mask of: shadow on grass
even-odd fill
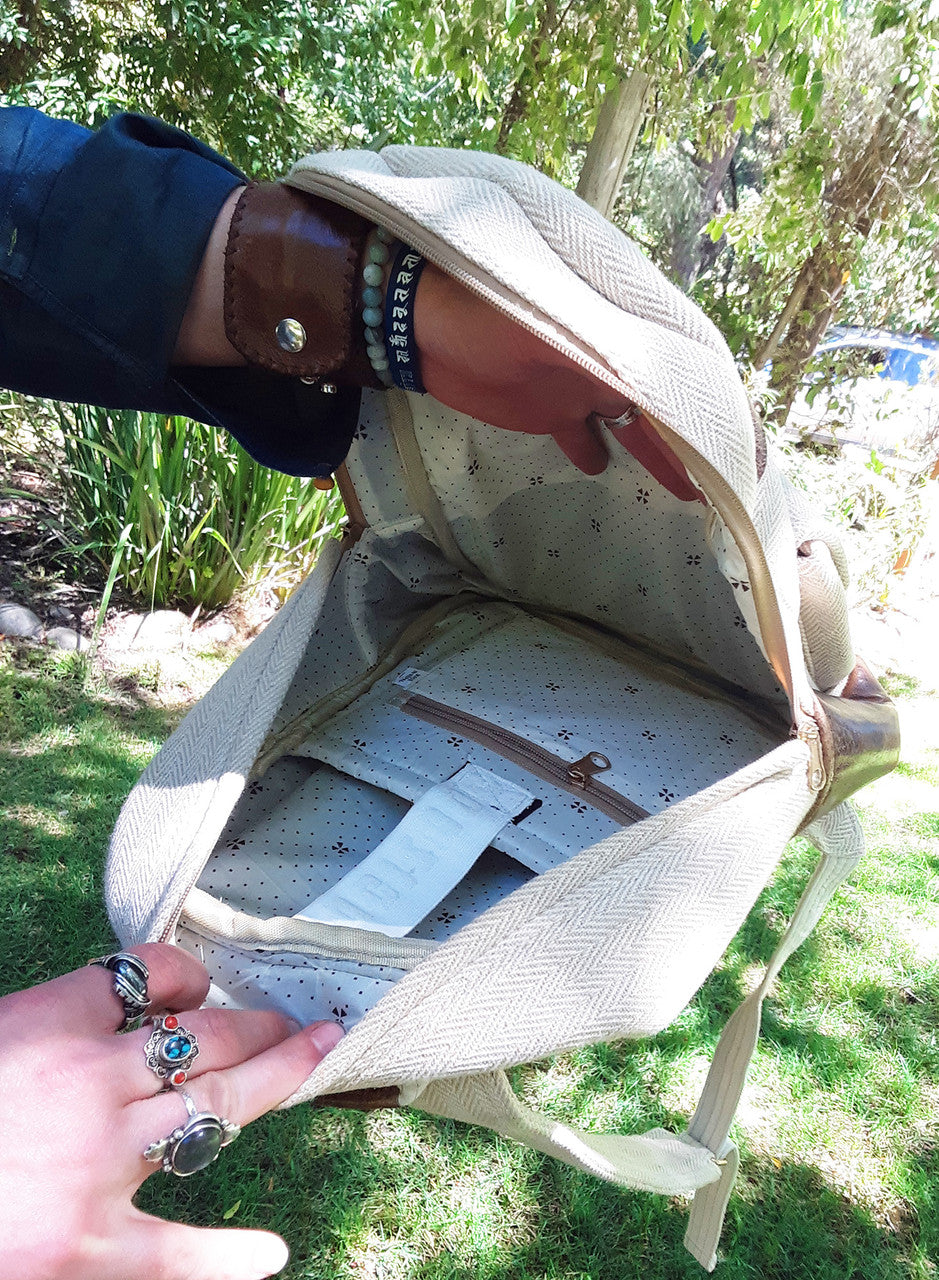
[[[626,1192],[532,1152],[522,1151],[486,1132],[415,1116],[405,1126],[438,1153],[431,1170],[409,1142],[400,1142],[400,1156],[375,1149],[365,1117],[299,1110],[262,1119],[239,1139],[242,1172],[220,1161],[194,1183],[151,1179],[138,1199],[144,1210],[205,1225],[218,1225],[227,1209],[238,1206],[227,1225],[261,1227],[282,1233],[293,1253],[283,1280],[323,1280],[378,1276],[383,1280],[665,1280],[699,1280],[705,1273],[682,1247],[688,1209],[685,1202]],[[936,1251],[936,1191],[939,1162],[934,1151],[918,1157],[923,1165],[919,1198],[883,1224],[829,1186],[816,1168],[745,1157],[723,1233],[720,1277],[732,1280],[904,1280],[929,1273]],[[483,1208],[459,1197],[468,1171],[505,1167]],[[317,1131],[333,1130],[332,1149],[314,1155]]]
[[[176,717],[85,689],[79,664],[20,668],[8,664],[0,670],[0,988],[4,992],[42,980],[80,965],[113,942],[101,899],[101,876],[110,832],[121,805],[150,755],[168,734]]]

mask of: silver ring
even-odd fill
[[[124,1018],[117,1031],[123,1031],[143,1017],[151,1002],[148,993],[149,970],[142,959],[130,952],[120,951],[90,961],[89,964],[102,966],[112,972],[114,991],[123,1006]]]
[[[142,1155],[147,1161],[162,1164],[163,1172],[186,1178],[209,1166],[218,1156],[221,1149],[231,1143],[240,1134],[240,1126],[207,1111],[199,1112],[190,1094],[180,1091],[179,1095],[185,1104],[188,1116],[187,1121],[165,1138],[149,1145]]]
[[[181,1026],[176,1015],[166,1015],[160,1018],[152,1018],[153,1029],[144,1049],[147,1065],[161,1080],[165,1080],[170,1086],[179,1087],[185,1083],[193,1063],[199,1052],[197,1037]]]

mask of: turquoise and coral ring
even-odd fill
[[[189,1095],[181,1091],[179,1095],[185,1104],[188,1118],[185,1123],[165,1138],[149,1145],[143,1154],[147,1161],[161,1164],[164,1172],[183,1177],[189,1176],[207,1167],[216,1159],[221,1149],[235,1139],[241,1131],[239,1126],[211,1112],[200,1112]]]
[[[153,1029],[144,1049],[147,1066],[161,1079],[171,1086],[178,1087],[185,1083],[192,1065],[199,1052],[196,1036],[181,1026],[176,1015],[167,1015],[153,1020]]]

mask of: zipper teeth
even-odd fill
[[[570,793],[582,796],[603,812],[627,825],[650,816],[648,812],[611,788],[589,777],[585,787],[572,782],[569,772],[570,762],[510,731],[477,717],[415,693],[402,702],[402,711],[442,728],[459,728],[482,745],[490,745],[497,753]]]
[[[497,310],[554,349],[572,359],[616,390],[622,390],[622,381],[599,361],[591,361],[581,353],[518,316],[501,295],[466,269],[456,264],[440,248],[441,244],[456,252],[442,239],[428,240],[419,224],[397,219],[396,212],[375,197],[363,196],[357,189],[351,188],[341,180],[304,169],[301,189],[334,197],[344,207],[374,220],[379,217],[383,225],[434,264],[488,302]]]
[[[363,963],[380,967],[395,968],[408,972],[427,959],[440,944],[417,938],[408,946],[409,939],[384,939],[374,947],[345,945],[332,947],[327,943],[311,943],[302,938],[282,938],[275,941],[256,939],[247,940],[228,937],[204,925],[196,918],[185,915],[181,921],[182,925],[198,935],[227,948],[261,953],[282,951],[286,948],[298,954],[351,963]],[[397,955],[388,944],[393,942],[401,944]]]

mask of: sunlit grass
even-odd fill
[[[762,1035],[735,1129],[744,1162],[724,1231],[723,1280],[935,1280],[939,1238],[939,751],[923,740],[896,774],[868,788],[860,801],[870,851],[853,879],[839,890],[814,935],[786,965],[767,1002]],[[282,1232],[293,1249],[287,1280],[680,1280],[703,1274],[681,1247],[687,1208],[682,1202],[621,1191],[487,1132],[405,1111],[365,1115],[299,1108],[253,1124],[210,1170],[189,1181],[152,1177],[139,1199],[151,1211],[203,1224],[258,1225]],[[107,836],[123,796],[170,726],[172,716],[87,683],[76,658],[0,647],[0,960],[6,988],[34,981],[82,962],[110,942],[100,898],[100,875]],[[672,1026],[651,1040],[589,1048],[511,1073],[525,1102],[568,1122],[600,1131],[638,1132],[659,1124],[681,1129],[695,1104],[716,1039],[730,1010],[758,979],[812,868],[814,853],[796,841],[718,969]]]

